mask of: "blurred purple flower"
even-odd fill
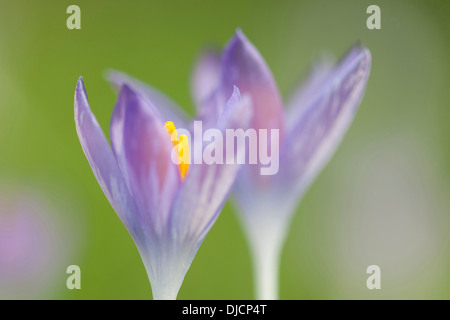
[[[212,226],[225,202],[236,176],[239,165],[224,165],[191,164],[187,175],[182,180],[177,165],[171,161],[172,142],[165,128],[165,121],[172,121],[177,128],[187,128],[187,117],[165,96],[149,87],[130,78],[120,77],[116,73],[116,85],[121,90],[112,117],[110,127],[111,148],[89,106],[83,80],[79,79],[75,94],[75,120],[79,139],[93,171],[107,198],[133,238],[145,265],[151,285],[154,299],[175,299],[188,269],[201,243]],[[246,128],[250,120],[251,110],[240,96],[239,89],[235,89],[214,126],[222,131],[228,128]]]
[[[278,297],[278,267],[281,249],[285,239],[291,218],[304,192],[330,158],[344,136],[354,117],[364,93],[369,74],[371,59],[369,50],[361,46],[354,46],[343,60],[336,64],[330,61],[326,61],[316,66],[308,79],[294,93],[288,103],[285,112],[278,89],[271,73],[263,58],[239,29],[224,50],[221,57],[214,60],[210,51],[205,58],[210,62],[217,61],[218,66],[211,68],[204,68],[204,61],[198,64],[196,73],[202,73],[212,83],[218,83],[217,89],[207,89],[221,97],[228,95],[230,85],[237,85],[242,93],[251,97],[253,118],[249,127],[256,129],[279,129],[279,144],[280,158],[278,174],[268,176],[260,175],[261,164],[243,166],[237,177],[233,194],[239,208],[240,215],[253,257],[256,280],[256,289],[259,299],[274,299]],[[198,90],[194,90],[197,96],[204,96]],[[198,75],[193,79],[203,79]],[[209,108],[206,104],[200,108]]]
[[[66,254],[71,250],[69,246],[65,247],[61,244],[67,244],[66,240],[61,233],[63,226],[57,222],[54,214],[39,196],[33,192],[27,191],[20,191],[14,192],[1,188],[0,201],[0,299],[24,299],[41,298],[51,292],[54,286],[55,276],[66,262]]]

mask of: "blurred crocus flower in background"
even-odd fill
[[[199,247],[218,216],[233,185],[240,164],[199,164],[191,163],[187,171],[174,163],[171,157],[173,146],[173,135],[177,128],[187,128],[186,116],[167,98],[157,91],[122,74],[114,73],[112,77],[120,91],[118,100],[113,113],[110,128],[111,148],[90,108],[83,80],[79,79],[75,94],[75,120],[79,139],[93,171],[106,196],[131,235],[142,257],[151,284],[154,299],[175,299],[188,269]],[[247,128],[252,112],[247,100],[240,96],[239,90],[235,88],[214,125],[219,130]]]
[[[200,108],[208,108],[208,96],[212,95],[224,99],[230,92],[230,86],[237,85],[243,94],[249,95],[252,101],[253,117],[249,127],[255,129],[279,130],[279,141],[272,141],[272,150],[277,150],[274,146],[279,147],[279,171],[274,175],[260,175],[261,164],[243,166],[237,177],[233,194],[239,208],[241,220],[252,252],[255,274],[257,299],[276,299],[278,295],[278,273],[280,254],[292,216],[304,192],[330,158],[342,139],[353,119],[364,93],[369,74],[371,59],[369,50],[361,46],[354,46],[343,60],[336,64],[328,60],[317,65],[308,79],[297,89],[289,100],[285,109],[277,87],[270,70],[261,55],[239,29],[220,55],[209,51],[204,54],[194,70],[193,85],[194,101],[200,101]]]
[[[64,236],[64,227],[60,225],[52,209],[39,194],[28,188],[24,190],[13,190],[9,187],[0,189],[0,299],[31,299],[51,296],[54,291],[61,286],[54,282],[58,281],[64,283],[65,279],[59,279],[57,275],[64,274],[68,256],[72,249],[68,243],[67,234]]]

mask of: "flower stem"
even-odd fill
[[[168,275],[172,277],[166,277],[166,274],[162,274],[158,277],[154,277],[151,282],[153,300],[176,300],[182,281],[182,279],[177,281],[177,273],[173,272],[169,272]]]
[[[160,292],[153,292],[153,300],[176,300],[177,295],[177,291],[176,293],[170,292],[164,292],[158,291]]]
[[[282,245],[284,238],[279,230],[274,230],[273,225],[268,228],[259,229],[259,232],[253,233],[249,236],[252,258],[254,275],[256,299],[261,300],[275,300],[279,298],[279,267]]]
[[[278,279],[279,275],[279,256],[278,251],[280,250],[266,248],[266,251],[258,250],[257,254],[255,251],[254,266],[255,287],[256,295],[257,300],[275,300],[279,298],[279,283]]]
[[[158,256],[154,257],[154,262],[159,260],[160,264],[150,264],[150,255],[145,253],[141,254],[151,286],[152,292],[153,300],[176,300],[179,291],[185,275],[186,271],[178,268],[179,265],[177,261],[169,260],[165,257]],[[140,250],[141,253],[146,251]]]

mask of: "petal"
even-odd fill
[[[308,101],[300,117],[290,131],[284,144],[280,157],[280,170],[277,176],[279,192],[291,195],[292,205],[298,201],[300,195],[313,180],[330,158],[336,149],[350,125],[363,97],[370,71],[371,57],[369,49],[356,45],[346,56],[328,75],[325,82]]]
[[[197,59],[193,69],[191,85],[191,92],[196,106],[198,110],[201,110],[203,102],[216,90],[220,79],[220,51],[212,49],[207,49],[202,52]]]
[[[183,239],[196,239],[201,243],[206,234],[216,219],[226,200],[235,179],[240,166],[235,160],[233,164],[227,164],[225,160],[223,164],[207,164],[204,162],[201,164],[191,164],[190,170],[175,200],[172,212],[172,221],[173,233],[178,235]],[[239,91],[236,87],[232,96],[229,100],[219,121],[217,127],[221,132],[223,137],[225,137],[225,130],[241,128],[245,130],[250,123],[252,110],[249,98],[244,96],[241,98]],[[239,150],[238,154],[244,150],[245,146],[238,146]],[[210,143],[217,143],[216,139]],[[224,150],[223,155],[227,156]],[[225,140],[222,145],[225,146]]]
[[[284,113],[281,98],[277,87],[270,70],[263,58],[257,50],[239,29],[226,47],[224,51],[221,63],[222,67],[221,91],[223,92],[223,97],[230,97],[233,86],[237,86],[243,95],[248,95],[252,98],[253,114],[253,118],[250,127],[256,129],[270,129],[274,128],[280,130],[280,137],[282,140],[284,129]]]
[[[335,61],[329,57],[324,57],[313,65],[312,69],[306,80],[301,82],[297,87],[286,104],[287,114],[286,120],[287,122],[287,130],[291,129],[295,125],[296,121],[302,114],[311,101],[320,91],[323,84],[335,66]]]
[[[132,217],[135,212],[135,206],[133,200],[117,164],[116,160],[105,136],[90,108],[84,84],[82,78],[80,77],[77,84],[74,101],[76,130],[84,152],[97,179],[103,191],[114,209],[122,221],[130,232],[134,230],[134,226]]]
[[[106,77],[118,91],[125,83],[136,92],[140,94],[146,99],[157,109],[163,122],[172,121],[177,128],[183,128],[188,129],[189,117],[176,103],[172,101],[165,95],[156,89],[138,80],[119,71],[112,70],[107,73]]]
[[[169,136],[164,127],[164,123],[159,119],[156,109],[145,99],[126,85],[123,85],[112,117],[110,130],[112,147],[118,163],[126,182],[134,197],[139,214],[139,221],[144,228],[160,235],[164,232],[172,200],[180,182],[180,177],[177,166],[171,161],[172,143]]]

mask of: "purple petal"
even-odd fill
[[[165,95],[156,89],[136,79],[121,72],[112,70],[107,73],[107,78],[115,87],[118,90],[125,84],[132,88],[136,92],[140,94],[152,104],[158,111],[163,122],[172,121],[176,128],[181,128],[188,129],[189,117],[176,103],[172,101]]]
[[[131,217],[135,211],[134,203],[132,198],[117,164],[116,160],[103,132],[98,123],[90,108],[82,77],[80,77],[77,84],[74,101],[76,129],[84,152],[97,179],[103,191],[114,209],[128,229],[134,228]]]
[[[171,204],[180,182],[180,176],[177,165],[172,162],[171,155],[173,145],[163,123],[158,117],[156,109],[145,99],[126,85],[121,89],[111,122],[111,143],[120,168],[127,183],[134,197],[139,213],[139,220],[145,229],[150,228],[157,234],[164,232]]]
[[[191,91],[196,106],[198,110],[201,110],[204,102],[217,88],[220,78],[220,51],[209,49],[202,52],[195,63],[193,72],[191,85],[192,85]]]
[[[191,164],[188,174],[175,200],[172,212],[172,219],[173,233],[178,235],[183,239],[197,239],[201,242],[216,219],[226,200],[239,169],[240,165],[235,160],[234,164],[207,164],[204,162],[201,164]],[[225,129],[234,129],[241,128],[245,130],[250,123],[252,110],[249,97],[240,97],[239,91],[236,87],[233,95],[229,100],[219,121],[217,127],[225,138]],[[239,151],[243,151],[246,146],[239,146]],[[212,143],[218,143],[215,139]],[[225,140],[222,145],[225,146]]]
[[[318,94],[320,94],[320,90],[335,66],[335,61],[328,57],[325,58],[317,62],[313,67],[307,79],[300,84],[295,90],[286,104],[287,116],[286,118],[288,131],[294,126],[297,120],[307,108],[310,104],[312,99]]]
[[[336,68],[329,73],[326,80],[320,88],[308,99],[309,103],[304,108],[300,118],[296,122],[289,133],[282,150],[280,161],[280,171],[277,177],[280,192],[289,191],[293,198],[298,199],[298,195],[308,186],[318,173],[328,161],[336,149],[354,118],[364,93],[370,71],[371,57],[369,49],[357,46],[353,48]]]
[[[275,128],[280,130],[280,137],[283,138],[284,124],[284,113],[281,98],[277,87],[270,70],[263,58],[257,50],[248,40],[239,29],[235,35],[225,48],[222,59],[222,69],[221,90],[224,94],[223,97],[230,97],[233,86],[237,86],[243,95],[248,95],[252,98],[253,112],[253,118],[250,127],[256,129],[262,128],[267,129]]]

